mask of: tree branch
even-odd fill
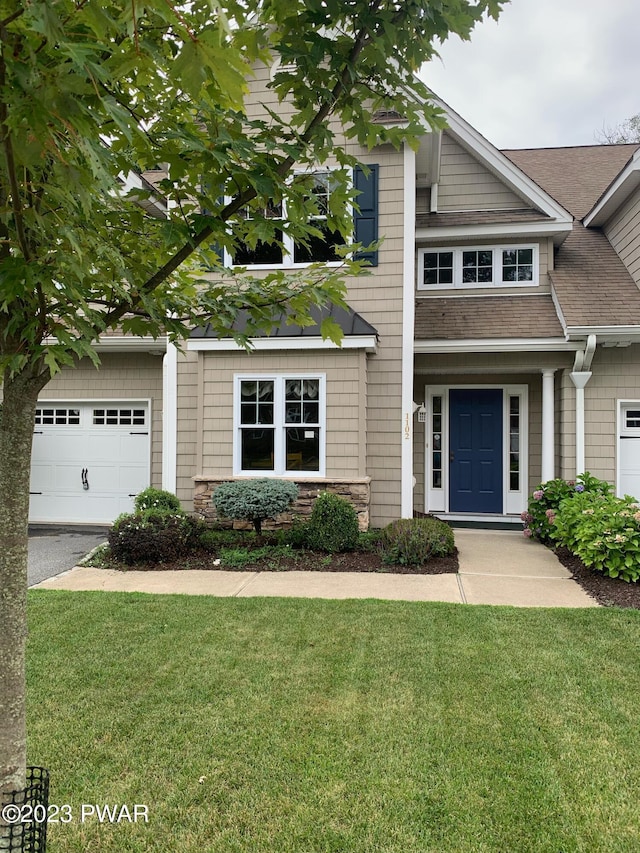
[[[340,97],[349,91],[351,78],[350,70],[371,39],[367,27],[362,27],[356,36],[340,75],[329,95],[319,108],[299,138],[299,155],[312,138],[315,131],[330,115]],[[123,302],[106,315],[105,322],[110,325],[122,318],[146,294],[151,293],[186,261],[199,246],[213,235],[212,226],[205,226],[180,249],[152,276],[141,287],[137,299],[131,303]],[[256,188],[248,188],[229,203],[220,214],[221,221],[226,222],[243,207],[258,196]],[[275,170],[277,175],[282,178],[287,175],[296,162],[296,157],[288,155]],[[380,7],[382,0],[374,0],[368,11],[374,14]]]
[[[0,126],[2,136],[0,142],[4,148],[7,172],[9,183],[11,199],[11,205],[15,221],[16,231],[19,245],[26,261],[31,260],[31,250],[27,239],[24,225],[23,210],[21,202],[19,185],[16,172],[13,146],[10,132],[7,126],[8,110],[6,100],[0,101]],[[2,44],[0,51],[0,90],[4,91],[6,86],[6,65],[4,57],[4,48],[7,44],[7,36],[6,29],[0,27],[0,40]]]

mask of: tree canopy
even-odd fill
[[[270,326],[285,304],[292,323],[309,323],[311,306],[344,299],[344,276],[361,271],[362,263],[345,258],[342,269],[313,265],[292,274],[274,270],[260,279],[223,268],[218,251],[277,238],[274,223],[263,212],[273,200],[288,202],[289,220],[278,225],[302,242],[313,237],[314,198],[303,178],[291,178],[294,171],[332,159],[340,168],[328,215],[331,227],[348,234],[347,200],[354,197],[347,178],[355,160],[336,136],[336,127],[367,148],[384,141],[399,145],[430,126],[442,127],[443,118],[414,74],[450,33],[466,39],[484,14],[498,16],[503,0],[121,0],[0,0],[0,375],[4,384],[0,423],[0,647],[4,678],[0,690],[0,794],[25,779],[24,658],[27,532],[31,438],[36,397],[54,373],[86,356],[97,362],[94,343],[108,330],[181,339],[195,323],[210,322],[219,333],[228,332],[240,308],[249,312],[248,332]],[[288,102],[288,109],[273,108],[257,119],[244,107],[257,65],[281,62],[270,84],[278,103]],[[157,189],[146,185],[140,175],[157,164],[166,164],[168,174]],[[371,121],[378,110],[396,110],[404,119],[391,128]],[[254,215],[240,216],[249,205]]]
[[[596,140],[602,144],[619,144],[640,142],[640,114],[637,114],[614,126],[603,126],[601,130],[596,133]]]

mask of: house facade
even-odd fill
[[[355,504],[363,528],[421,512],[488,523],[517,521],[536,483],[557,476],[571,478],[586,470],[615,484],[617,492],[640,495],[640,144],[500,152],[447,107],[448,129],[424,133],[417,151],[380,146],[370,151],[351,149],[367,168],[353,174],[360,201],[353,228],[360,242],[382,239],[368,275],[348,280],[348,310],[332,310],[345,335],[341,348],[321,339],[319,325],[302,328],[282,324],[267,337],[255,339],[250,354],[204,328],[196,329],[182,350],[158,341],[109,335],[99,345],[102,367],[63,371],[42,392],[35,423],[31,510],[33,522],[107,523],[132,506],[133,495],[149,484],[175,491],[185,507],[211,517],[211,493],[220,482],[239,477],[273,476],[291,478],[301,485],[300,509],[307,512],[318,492],[328,489],[345,495]],[[267,245],[234,259],[256,270],[302,266],[311,259],[333,263],[329,234],[306,249],[292,243],[277,251]],[[330,192],[330,162],[314,173],[315,193]],[[257,116],[268,102],[263,87],[251,106]]]

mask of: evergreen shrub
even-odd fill
[[[298,489],[295,483],[283,480],[265,478],[253,480],[245,480],[222,483],[213,493],[212,500],[217,512],[221,517],[252,522],[257,533],[261,533],[262,522],[268,518],[273,518],[287,510],[298,495]]]
[[[348,500],[340,496],[327,492],[322,492],[315,500],[306,532],[306,540],[309,548],[334,553],[354,550],[358,544],[359,534],[358,518],[354,508]]]
[[[420,517],[422,518],[400,519],[383,528],[381,535],[382,558],[384,563],[399,565],[423,565],[432,558],[448,556],[454,551],[455,545],[453,529],[445,522],[434,517]]]
[[[134,503],[136,512],[140,512],[151,509],[155,510],[177,512],[181,512],[181,504],[177,496],[169,491],[148,487],[139,493],[135,498]]]

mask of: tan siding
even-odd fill
[[[640,191],[636,191],[605,229],[605,234],[624,263],[638,286],[640,286]]]
[[[362,393],[366,355],[359,351],[327,352],[296,352],[286,353],[235,354],[227,353],[204,353],[203,378],[203,393],[202,470],[196,473],[205,476],[227,477],[233,475],[233,395],[235,374],[289,374],[317,372],[326,374],[326,433],[327,477],[363,477],[366,473],[361,464],[365,402]]]
[[[611,483],[615,483],[617,436],[617,400],[623,399],[640,400],[640,345],[635,345],[625,348],[598,348],[592,363],[592,377],[585,389],[585,467],[592,474]]]
[[[73,400],[151,400],[152,419],[151,430],[151,485],[161,487],[162,478],[162,357],[147,354],[131,353],[102,353],[99,371],[85,358],[76,369],[63,368],[62,372],[52,379],[40,394],[40,399]]]
[[[441,170],[438,191],[438,209],[442,212],[451,211],[474,210],[519,209],[530,206],[500,181],[445,132],[442,138]]]
[[[380,164],[379,200],[380,236],[385,239],[379,252],[379,266],[368,276],[349,281],[348,303],[378,330],[379,336],[378,352],[367,361],[367,425],[366,474],[371,477],[371,525],[377,528],[400,516],[400,490],[402,423],[401,411],[402,334],[403,234],[404,199],[403,194],[403,155],[388,145],[361,157],[365,162]]]

